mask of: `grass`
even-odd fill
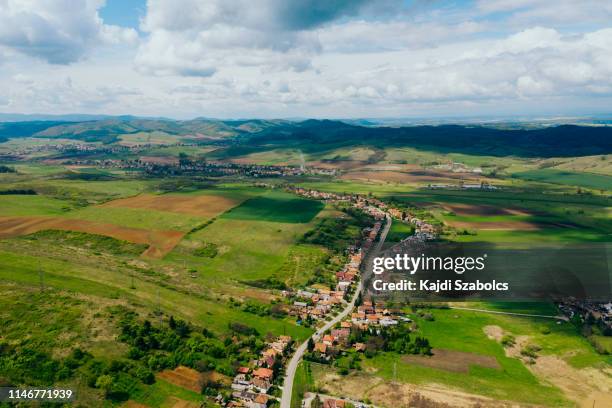
[[[148,277],[118,264],[110,266],[104,258],[81,257],[71,252],[60,259],[51,259],[39,253],[35,256],[12,253],[0,250],[0,279],[27,287],[35,288],[40,286],[39,263],[42,267],[44,286],[109,299],[120,299],[154,310],[159,306],[163,312],[184,318],[218,333],[227,333],[229,322],[246,322],[263,334],[270,332],[277,335],[287,334],[297,339],[305,339],[311,331],[289,321],[265,318],[230,308],[228,304],[193,294],[191,296],[163,282],[153,281]],[[134,288],[130,286],[134,275]]]
[[[153,408],[158,408],[171,407],[172,405],[169,400],[170,397],[175,397],[183,400],[197,403],[201,403],[203,399],[203,396],[193,391],[182,388],[161,379],[157,379],[155,383],[151,385],[140,385],[136,391],[131,395],[132,399],[137,402]]]
[[[5,216],[23,216],[52,215],[58,215],[63,214],[72,208],[69,202],[41,195],[0,195],[0,215]]]
[[[127,227],[138,228],[153,230],[175,230],[187,232],[204,221],[206,220],[203,218],[170,212],[147,209],[139,209],[120,207],[107,207],[89,206],[84,208],[76,210],[63,214],[67,218],[101,222],[119,225]]]
[[[389,232],[387,236],[387,241],[392,242],[398,242],[406,238],[414,233],[414,228],[409,224],[400,221],[394,220],[391,225]]]
[[[610,357],[598,355],[584,338],[578,334],[574,326],[567,323],[559,325],[553,320],[497,315],[467,311],[448,310],[432,310],[435,320],[430,322],[412,315],[419,325],[420,334],[428,338],[433,348],[441,348],[494,356],[502,367],[501,371],[480,367],[471,367],[468,374],[456,373],[402,363],[397,363],[397,378],[404,382],[422,384],[433,382],[461,389],[468,392],[489,396],[494,398],[554,406],[560,406],[569,404],[559,390],[545,385],[538,379],[517,359],[506,357],[502,346],[494,340],[487,339],[482,327],[489,325],[496,325],[516,336],[521,335],[530,335],[530,342],[537,344],[542,348],[541,354],[563,356],[569,364],[578,369],[589,366],[602,367],[611,363]],[[554,308],[544,303],[492,303],[470,305],[475,307],[517,312],[541,313],[549,314],[554,312]],[[400,357],[394,354],[381,354],[370,360],[364,360],[364,366],[378,369],[377,375],[391,380],[393,373],[393,362]]]
[[[144,244],[137,244],[105,236],[73,231],[51,230],[45,230],[22,237],[20,239],[39,241],[48,244],[60,245],[64,246],[84,248],[97,252],[103,252],[118,256],[125,255],[138,256],[149,247]]]
[[[251,198],[240,205],[230,210],[223,214],[222,218],[236,220],[249,220],[273,222],[286,223],[305,223],[311,221],[323,208],[324,204],[319,201],[298,198],[291,194],[280,192],[273,192],[260,197]]]
[[[291,399],[291,408],[299,408],[302,406],[302,402],[305,393],[311,390],[314,386],[314,383],[310,363],[303,360],[298,366],[295,376],[293,384]]]
[[[171,144],[179,142],[179,138],[161,131],[153,131],[151,132],[140,132],[132,134],[126,134],[119,136],[120,140],[119,144],[124,145],[147,144]]]
[[[529,171],[513,173],[512,177],[528,180],[558,184],[577,186],[595,189],[608,190],[612,190],[612,176],[599,174],[552,169],[538,169]]]

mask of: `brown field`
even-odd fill
[[[140,244],[146,244],[150,246],[141,256],[160,259],[173,249],[183,237],[183,232],[168,230],[151,230],[123,227],[118,225],[57,217],[33,217],[0,217],[0,239],[30,234],[44,230],[60,230],[81,232],[112,237],[113,238]]]
[[[167,406],[173,408],[200,408],[201,405],[197,403],[183,400],[179,398],[175,397],[170,397],[169,399],[164,402],[164,406]]]
[[[120,405],[124,408],[149,408],[149,406],[136,402],[132,400],[128,400],[124,404]]]
[[[488,356],[472,353],[451,350],[439,349],[432,349],[433,356],[411,355],[402,356],[402,361],[409,364],[414,364],[431,368],[439,369],[447,371],[468,373],[471,365],[476,365],[496,369],[502,369],[494,356]]]
[[[170,383],[183,388],[199,393],[201,393],[204,382],[204,378],[201,373],[193,369],[184,366],[180,366],[172,370],[165,370],[157,374],[156,377],[164,380]]]
[[[382,171],[355,171],[344,174],[339,178],[350,180],[370,180],[388,182],[410,184],[421,184],[438,183],[457,184],[461,181],[467,181],[474,182],[487,180],[487,178],[480,175],[468,173],[458,173],[428,170],[418,170],[414,169],[409,171],[392,171],[388,170]]]
[[[317,379],[316,384],[323,394],[340,396],[349,395],[354,399],[369,399],[374,406],[391,408],[402,407],[451,408],[469,407],[492,408],[515,408],[533,406],[514,402],[502,401],[460,391],[437,384],[427,384],[419,385],[391,382],[370,373],[358,372],[352,373],[347,376],[341,376],[334,372],[328,372]]]
[[[454,228],[463,229],[473,229],[493,231],[497,230],[524,231],[532,231],[539,230],[540,226],[537,224],[524,221],[509,221],[487,222],[478,222],[458,221],[448,220],[447,218],[446,223]]]
[[[452,204],[444,204],[442,207],[448,211],[451,211],[460,216],[478,216],[487,215],[491,216],[504,215],[522,215],[520,216],[530,215],[530,213],[526,211],[514,208],[502,208],[489,205],[470,204],[454,203]]]
[[[211,195],[188,196],[180,195],[162,195],[142,194],[137,196],[121,199],[114,200],[101,205],[104,207],[118,207],[140,209],[147,209],[185,214],[208,218],[214,217],[239,204],[241,201],[221,196]]]

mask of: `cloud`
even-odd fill
[[[137,37],[135,30],[104,24],[100,18],[97,11],[105,3],[100,0],[71,1],[67,0],[2,0],[0,4],[0,46],[30,56],[42,59],[53,64],[66,64],[76,62],[89,52],[92,47],[100,44],[134,42]]]
[[[508,21],[514,24],[542,24],[563,23],[573,25],[583,25],[591,23],[602,23],[607,24],[612,18],[612,3],[607,1],[593,0],[557,0],[551,3],[549,0],[477,0],[477,9],[485,14],[496,13],[505,13],[509,14]]]
[[[291,70],[300,72],[311,68],[311,58],[322,50],[315,29],[343,17],[356,15],[371,2],[363,0],[261,0],[256,7],[248,0],[214,0],[205,2],[190,0],[179,2],[172,0],[148,0],[147,13],[140,28],[149,35],[141,46],[135,64],[142,72],[160,75],[190,75],[199,76],[212,75],[221,66],[256,66],[268,70]]]

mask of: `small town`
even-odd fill
[[[436,227],[406,212],[389,206],[381,200],[357,195],[343,195],[289,186],[287,190],[300,196],[325,201],[329,203],[347,203],[372,217],[374,224],[363,229],[360,245],[347,248],[347,261],[342,269],[335,274],[335,289],[307,288],[281,290],[281,296],[290,302],[289,315],[295,317],[298,324],[325,328],[321,336],[313,335],[306,343],[304,358],[313,361],[330,362],[340,354],[349,352],[362,353],[375,353],[375,340],[368,340],[382,334],[385,330],[398,326],[411,324],[412,320],[398,309],[389,308],[382,302],[374,302],[370,299],[361,299],[360,269],[368,252],[381,234],[384,224],[394,218],[415,226],[415,234],[407,238],[421,242],[436,239]],[[232,391],[231,400],[225,402],[225,407],[265,408],[272,401],[280,399],[269,392],[274,384],[282,384],[281,374],[295,348],[294,340],[287,336],[280,336],[272,342],[268,343],[258,360],[252,362],[251,366],[239,367],[231,385]],[[317,395],[304,401],[304,408],[320,403],[320,407],[333,408],[349,406],[350,401]],[[426,339],[420,339],[413,352],[427,354],[431,348]],[[328,328],[329,321],[339,320]],[[281,386],[284,394],[287,387],[286,383]],[[403,328],[396,333],[405,333]]]

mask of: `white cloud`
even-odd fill
[[[178,2],[171,0],[148,0],[147,11],[141,29],[149,35],[141,47],[136,60],[137,67],[143,72],[164,75],[211,76],[221,66],[236,65],[257,66],[267,70],[292,70],[300,72],[310,68],[310,59],[321,50],[319,41],[313,29],[347,15],[355,15],[367,2],[363,0],[343,0],[339,1],[315,0],[262,0],[255,6],[248,0],[217,0],[204,2],[193,0]]]
[[[102,1],[65,2],[0,0],[0,83],[1,93],[13,111],[64,112],[84,111],[179,116],[261,117],[314,116],[401,116],[416,113],[478,113],[484,110],[506,113],[506,108],[528,112],[555,108],[571,110],[575,106],[609,109],[606,104],[612,97],[612,29],[599,17],[585,17],[583,26],[562,17],[576,8],[576,2],[560,0],[558,11],[563,16],[545,16],[545,2],[551,10],[555,9],[545,0],[492,0],[464,9],[423,1],[411,8],[402,8],[405,2],[395,0],[354,2],[263,0],[255,7],[245,0],[150,0],[140,28],[143,33],[137,48],[121,47],[122,42],[135,40],[135,32],[104,24],[97,15]],[[26,54],[58,63],[75,62],[69,65],[34,64]],[[603,4],[600,15],[607,16],[608,7]],[[594,7],[592,0],[585,0],[585,8]],[[110,46],[90,51],[98,43]]]
[[[135,30],[103,24],[97,11],[105,2],[101,0],[85,0],[81,1],[59,0],[1,0],[0,5],[0,47],[34,57],[43,59],[53,64],[65,64],[77,61],[89,52],[93,46],[106,43],[115,43],[134,42],[137,37]]]

